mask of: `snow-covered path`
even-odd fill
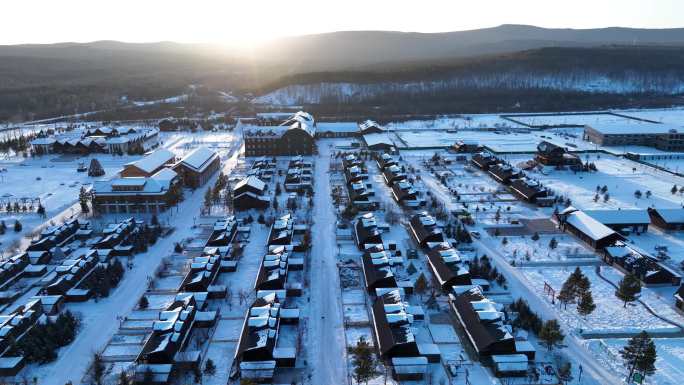
[[[316,163],[314,186],[315,195],[314,199],[312,235],[312,247],[310,261],[311,276],[310,285],[309,327],[308,338],[309,359],[308,364],[312,371],[311,384],[345,384],[346,378],[344,327],[342,317],[340,281],[337,269],[335,230],[335,217],[332,204],[329,172],[330,160],[330,149],[324,140],[319,145],[320,154]]]

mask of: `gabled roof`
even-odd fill
[[[174,153],[164,148],[160,148],[152,152],[141,159],[133,162],[128,163],[124,166],[133,166],[147,173],[153,172],[160,167],[168,163],[172,162],[175,157]]]
[[[196,149],[184,157],[179,163],[182,164],[198,172],[204,171],[218,155],[216,152],[205,147],[201,147]]]
[[[567,214],[566,222],[595,241],[600,240],[615,234],[616,232],[580,210],[576,210]]]
[[[663,220],[669,224],[675,224],[684,223],[684,208],[666,209],[656,208],[651,210],[655,211]]]
[[[255,176],[250,176],[241,180],[235,185],[233,189],[234,191],[239,189],[245,186],[250,186],[256,189],[257,190],[262,191],[265,189],[266,185],[265,183]]]

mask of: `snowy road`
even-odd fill
[[[311,384],[346,384],[345,334],[342,316],[340,283],[336,263],[335,216],[332,204],[329,172],[330,160],[330,149],[324,140],[318,144],[320,153],[316,162],[315,176],[314,201],[312,235],[313,244],[310,260],[311,270],[310,291],[311,299],[309,309],[309,355],[308,366],[312,371]]]

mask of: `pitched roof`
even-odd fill
[[[239,189],[243,187],[244,186],[250,186],[260,191],[264,190],[266,186],[266,184],[257,177],[255,176],[250,176],[241,180],[235,185],[233,189],[234,191]]]
[[[180,163],[186,166],[199,172],[203,171],[218,155],[216,152],[205,147],[201,147],[196,149],[187,155],[182,159]]]
[[[662,217],[664,221],[671,224],[676,223],[684,223],[684,208],[668,209],[663,209],[655,208],[654,211]]]
[[[175,154],[169,150],[164,148],[160,148],[150,153],[141,159],[133,162],[128,163],[124,166],[134,166],[145,172],[149,173],[153,172],[160,167],[170,162],[175,158]]]
[[[615,234],[615,231],[606,226],[584,212],[577,210],[567,214],[566,222],[570,224],[574,227],[594,240],[599,240]]]

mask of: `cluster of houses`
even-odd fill
[[[101,234],[96,234],[88,221],[73,219],[60,225],[50,226],[43,230],[38,239],[32,241],[25,251],[12,257],[0,267],[0,301],[10,309],[10,305],[23,294],[11,286],[22,278],[32,277],[39,291],[25,303],[0,315],[0,376],[15,376],[25,365],[25,357],[9,355],[11,348],[17,344],[27,331],[46,316],[54,315],[60,312],[65,302],[77,302],[89,300],[93,295],[93,291],[87,281],[97,266],[107,267],[118,256],[128,256],[134,252],[133,243],[136,236],[142,229],[142,223],[130,218],[119,223],[108,225]],[[49,272],[48,263],[57,266]]]
[[[56,153],[61,154],[80,154],[103,153],[118,154],[133,153],[140,154],[151,150],[159,145],[159,129],[149,127],[129,127],[125,126],[103,127],[90,128],[77,132],[71,132],[50,136],[41,136],[30,142],[34,152],[39,155]]]
[[[94,211],[104,214],[124,214],[147,213],[154,214],[163,212],[179,202],[182,197],[182,188],[186,187],[194,189],[206,184],[209,180],[220,168],[220,156],[212,150],[202,147],[194,150],[179,160],[174,153],[166,149],[158,149],[149,153],[142,159],[126,164],[117,177],[110,180],[101,180],[94,183],[92,191]]]
[[[304,263],[304,252],[309,248],[308,229],[306,225],[297,224],[295,218],[289,213],[275,220],[271,227],[266,246],[266,252],[262,259],[254,285],[256,299],[246,314],[231,370],[231,378],[238,378],[259,382],[271,382],[277,368],[293,368],[296,362],[297,348],[285,342],[292,337],[287,334],[298,334],[297,325],[299,321],[299,310],[290,303],[289,299],[301,295],[303,280],[301,273]]]
[[[514,337],[509,316],[502,305],[485,296],[490,286],[488,280],[472,277],[469,270],[469,263],[461,258],[460,252],[452,246],[455,242],[446,238],[434,217],[425,212],[421,212],[412,216],[409,222],[410,232],[414,241],[426,252],[428,266],[436,286],[449,295],[449,304],[468,340],[481,362],[492,367],[495,374],[499,376],[527,376],[529,366],[535,357],[535,349],[524,336]]]
[[[486,297],[486,293],[490,286],[488,281],[471,277],[468,262],[462,259],[459,251],[453,246],[456,242],[446,238],[434,217],[425,212],[419,212],[411,216],[408,224],[411,237],[426,253],[428,266],[436,286],[449,295],[449,305],[470,343],[482,362],[491,366],[496,374],[502,376],[525,376],[535,357],[535,349],[523,335],[514,338],[509,316],[503,306]],[[413,292],[413,283],[398,277],[396,267],[405,264],[404,257],[394,243],[382,241],[382,225],[377,222],[373,213],[366,213],[357,218],[354,228],[354,237],[359,248],[363,253],[361,264],[365,286],[371,297],[371,320],[378,349],[382,358],[391,363],[393,377],[398,380],[420,380],[424,377],[427,364],[440,361],[439,350],[429,343],[418,343],[413,332],[425,316],[423,308],[409,304],[405,296]]]
[[[471,158],[471,163],[482,171],[486,172],[495,180],[505,186],[519,198],[529,203],[544,207],[552,206],[553,200],[550,191],[543,186],[537,181],[527,177],[523,171],[508,164],[504,161],[489,153],[483,152],[475,153]]]
[[[426,201],[420,197],[420,194],[408,177],[406,173],[406,166],[402,164],[393,156],[387,153],[384,153],[375,157],[378,167],[382,174],[385,182],[391,189],[393,199],[400,205],[404,207],[417,208],[426,205]]]
[[[358,248],[363,252],[361,264],[365,286],[371,298],[371,320],[378,350],[381,357],[392,363],[392,376],[398,380],[417,380],[422,378],[425,374],[428,363],[438,361],[430,344],[419,344],[413,333],[414,322],[424,320],[424,310],[419,306],[412,306],[406,301],[405,295],[413,292],[413,283],[407,280],[400,280],[395,273],[395,267],[405,265],[405,258],[397,248],[395,244],[390,242],[384,243],[381,230],[372,211],[362,215],[355,221],[354,234]]]
[[[202,352],[198,350],[189,350],[188,343],[193,330],[200,328],[209,328],[215,325],[218,316],[216,311],[208,309],[207,292],[186,292],[182,291],[177,293],[173,299],[157,316],[153,321],[150,335],[145,339],[145,343],[135,359],[136,363],[134,377],[135,383],[168,383],[171,379],[173,373],[180,369],[195,367],[199,368]]]
[[[238,230],[236,217],[230,216],[216,220],[201,254],[192,257],[184,276],[178,285],[173,301],[164,308],[153,322],[150,333],[136,359],[135,382],[143,382],[147,372],[153,374],[153,383],[167,383],[175,371],[184,368],[200,368],[202,352],[189,347],[188,342],[192,331],[198,328],[209,328],[215,325],[218,315],[216,311],[208,309],[207,299],[225,298],[227,290],[224,286],[214,284],[219,274],[225,271],[231,272],[236,270],[237,263],[233,249]]]
[[[352,206],[359,210],[366,211],[371,211],[376,210],[379,206],[379,202],[374,198],[375,194],[371,186],[367,181],[369,177],[365,163],[357,154],[351,153],[344,156],[342,163],[344,170],[344,174],[349,200]]]

